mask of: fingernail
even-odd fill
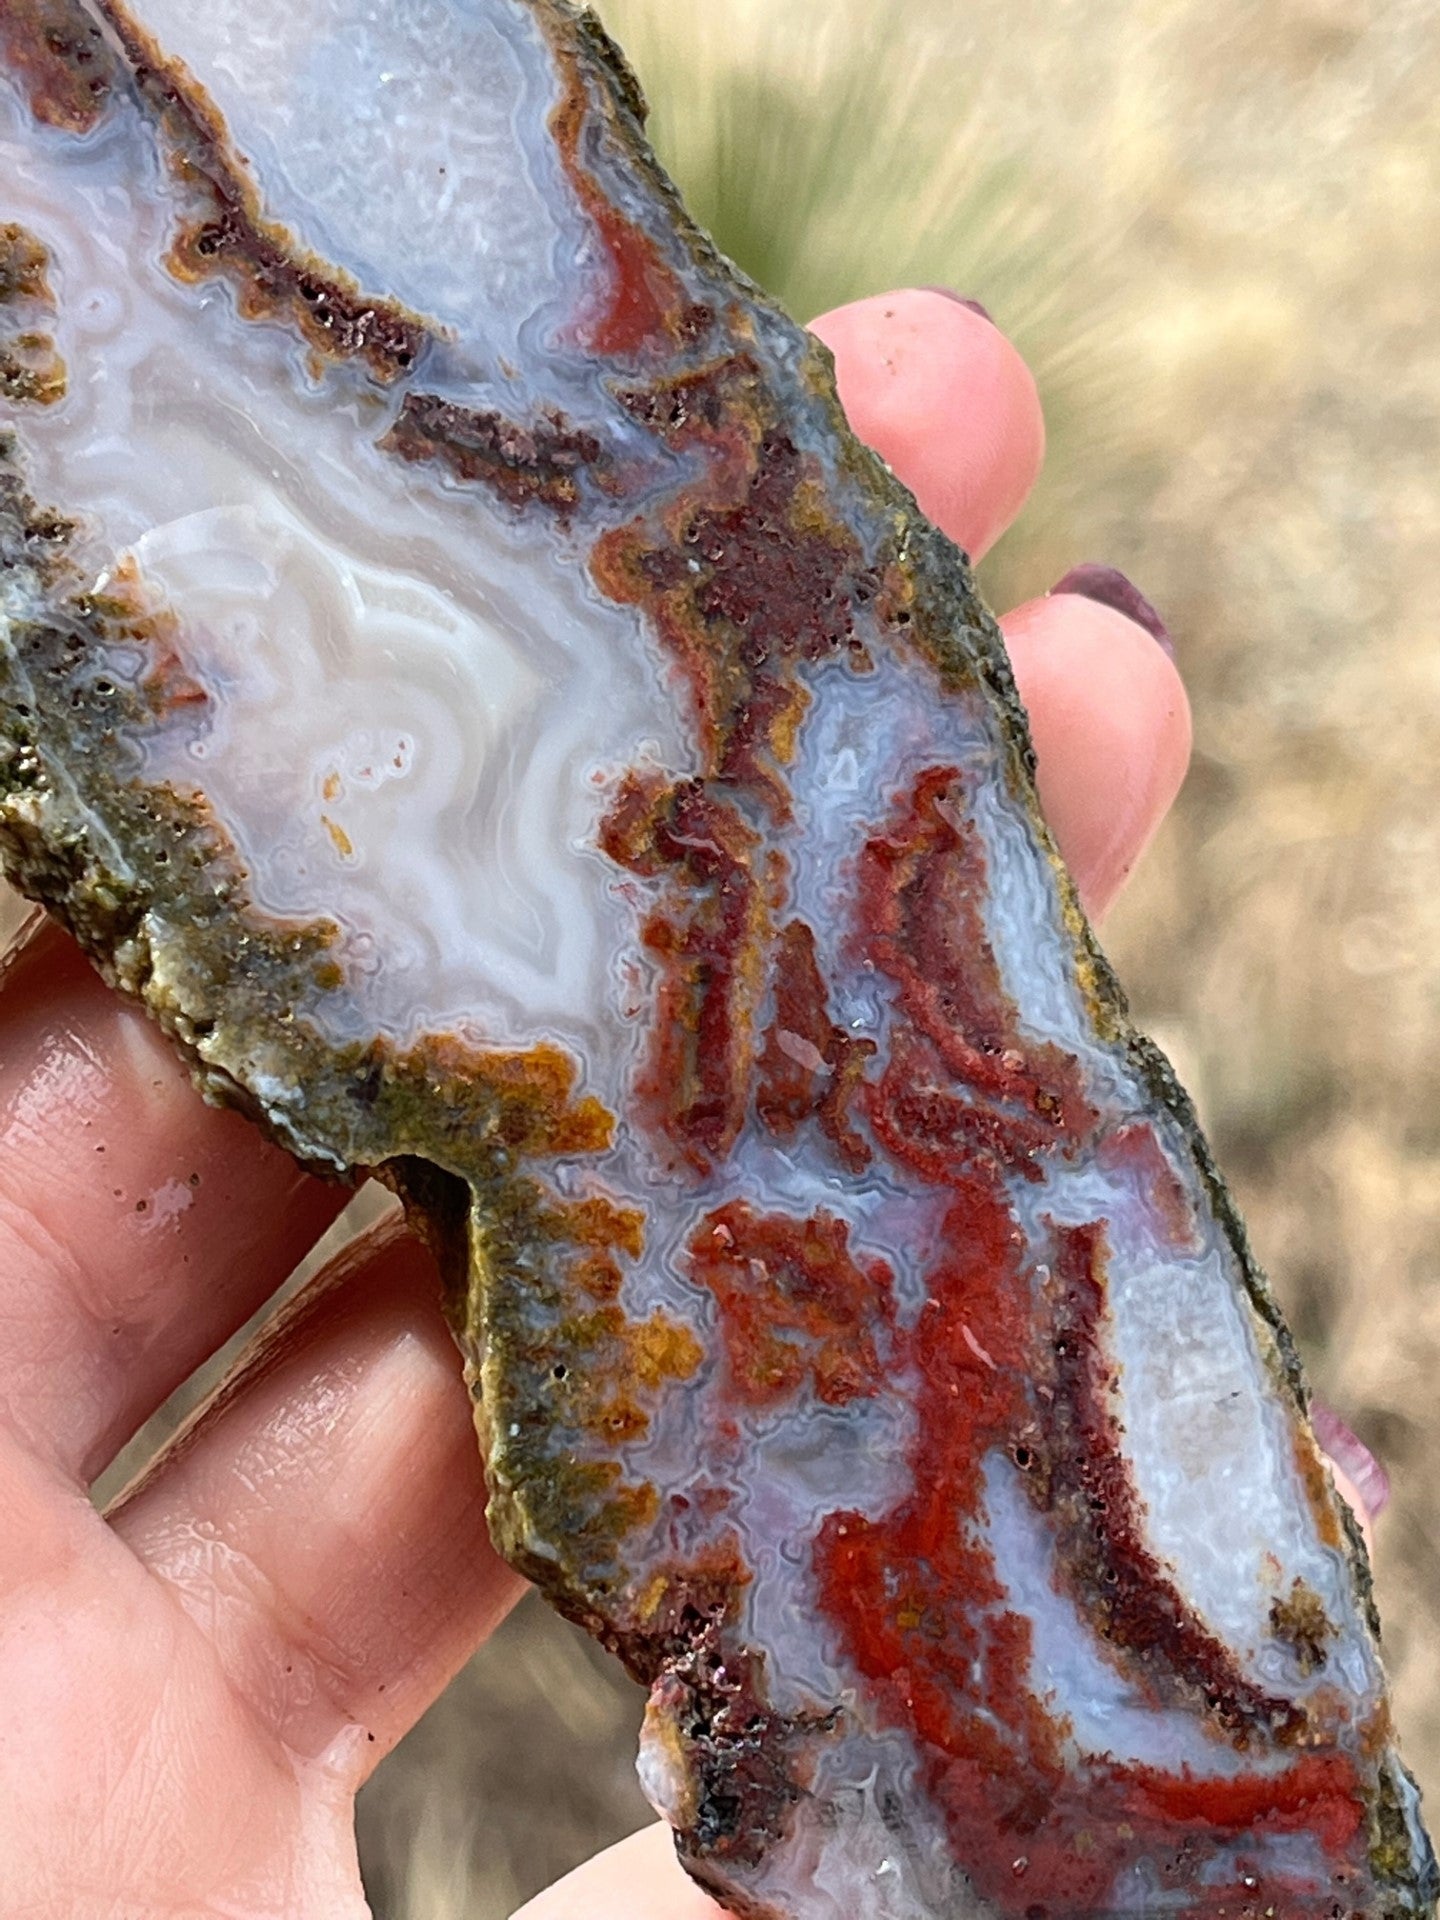
[[[925,289],[953,301],[978,315],[992,325],[994,324],[992,315],[982,303],[975,299],[961,295],[954,290],[947,287],[935,285]]]
[[[1175,659],[1175,651],[1169,631],[1155,607],[1124,574],[1114,567],[1091,563],[1072,568],[1049,590],[1051,594],[1066,593],[1077,594],[1117,610],[1149,632],[1171,659]]]
[[[1377,1459],[1352,1430],[1332,1409],[1317,1402],[1312,1404],[1311,1417],[1316,1438],[1322,1449],[1347,1476],[1364,1504],[1370,1521],[1376,1520],[1389,1504],[1391,1493],[1389,1478]]]

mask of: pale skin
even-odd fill
[[[85,1489],[150,1413],[271,1294],[334,1216],[346,1196],[302,1173],[239,1118],[203,1106],[155,1029],[108,991],[56,931],[34,937],[0,987],[0,1856],[6,1920],[149,1920],[220,1914],[231,1920],[363,1920],[353,1824],[354,1793],[524,1591],[487,1541],[483,1477],[457,1354],[441,1319],[427,1255],[391,1228],[356,1244],[283,1315],[200,1419],[102,1519]],[[1069,593],[1027,601],[1002,622],[1035,737],[1043,807],[1093,916],[1103,918],[1176,795],[1190,754],[1190,710],[1175,666],[1147,632],[1113,609]],[[858,303],[814,323],[837,357],[842,399],[858,432],[884,455],[946,531],[978,558],[1015,518],[1039,471],[1045,438],[1034,382],[1016,351],[987,320],[935,292],[907,292]],[[676,1865],[665,1834],[651,1828],[603,1854],[531,1903],[526,1920],[720,1920]]]

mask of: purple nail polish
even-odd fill
[[[930,291],[949,299],[975,313],[992,325],[994,324],[992,316],[984,305],[977,300],[961,295],[954,290],[943,286],[931,285],[922,290]]]
[[[1388,1476],[1376,1458],[1346,1423],[1330,1408],[1317,1402],[1312,1404],[1311,1417],[1317,1441],[1336,1466],[1345,1473],[1365,1506],[1367,1516],[1373,1523],[1390,1503],[1391,1491]]]
[[[1088,562],[1071,569],[1050,590],[1050,594],[1065,593],[1078,594],[1119,611],[1149,633],[1173,660],[1175,651],[1168,629],[1155,607],[1123,573],[1113,567]]]

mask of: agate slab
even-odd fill
[[[0,846],[7,868],[173,1036],[208,1095],[241,1106],[312,1167],[389,1178],[436,1251],[474,1391],[500,1548],[651,1687],[641,1773],[691,1872],[739,1914],[813,1920],[1169,1915],[1181,1920],[1392,1920],[1434,1912],[1435,1867],[1392,1736],[1363,1545],[1316,1452],[1296,1357],[1187,1104],[1161,1056],[1135,1032],[1038,813],[1023,712],[965,562],[842,424],[824,351],[738,276],[690,225],[644,144],[639,91],[595,21],[552,0],[211,0],[0,0]]]

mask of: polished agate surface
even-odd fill
[[[842,425],[824,352],[739,278],[690,226],[643,144],[639,92],[594,22],[551,0],[0,2],[0,844],[7,866],[171,1032],[207,1094],[239,1104],[310,1165],[391,1180],[436,1251],[474,1392],[500,1548],[651,1687],[640,1773],[691,1871],[737,1912],[798,1920],[1419,1915],[1434,1911],[1434,1865],[1392,1737],[1363,1546],[1315,1451],[1298,1363],[1181,1091],[1129,1021],[1036,810],[1026,732],[998,635],[959,557]]]

